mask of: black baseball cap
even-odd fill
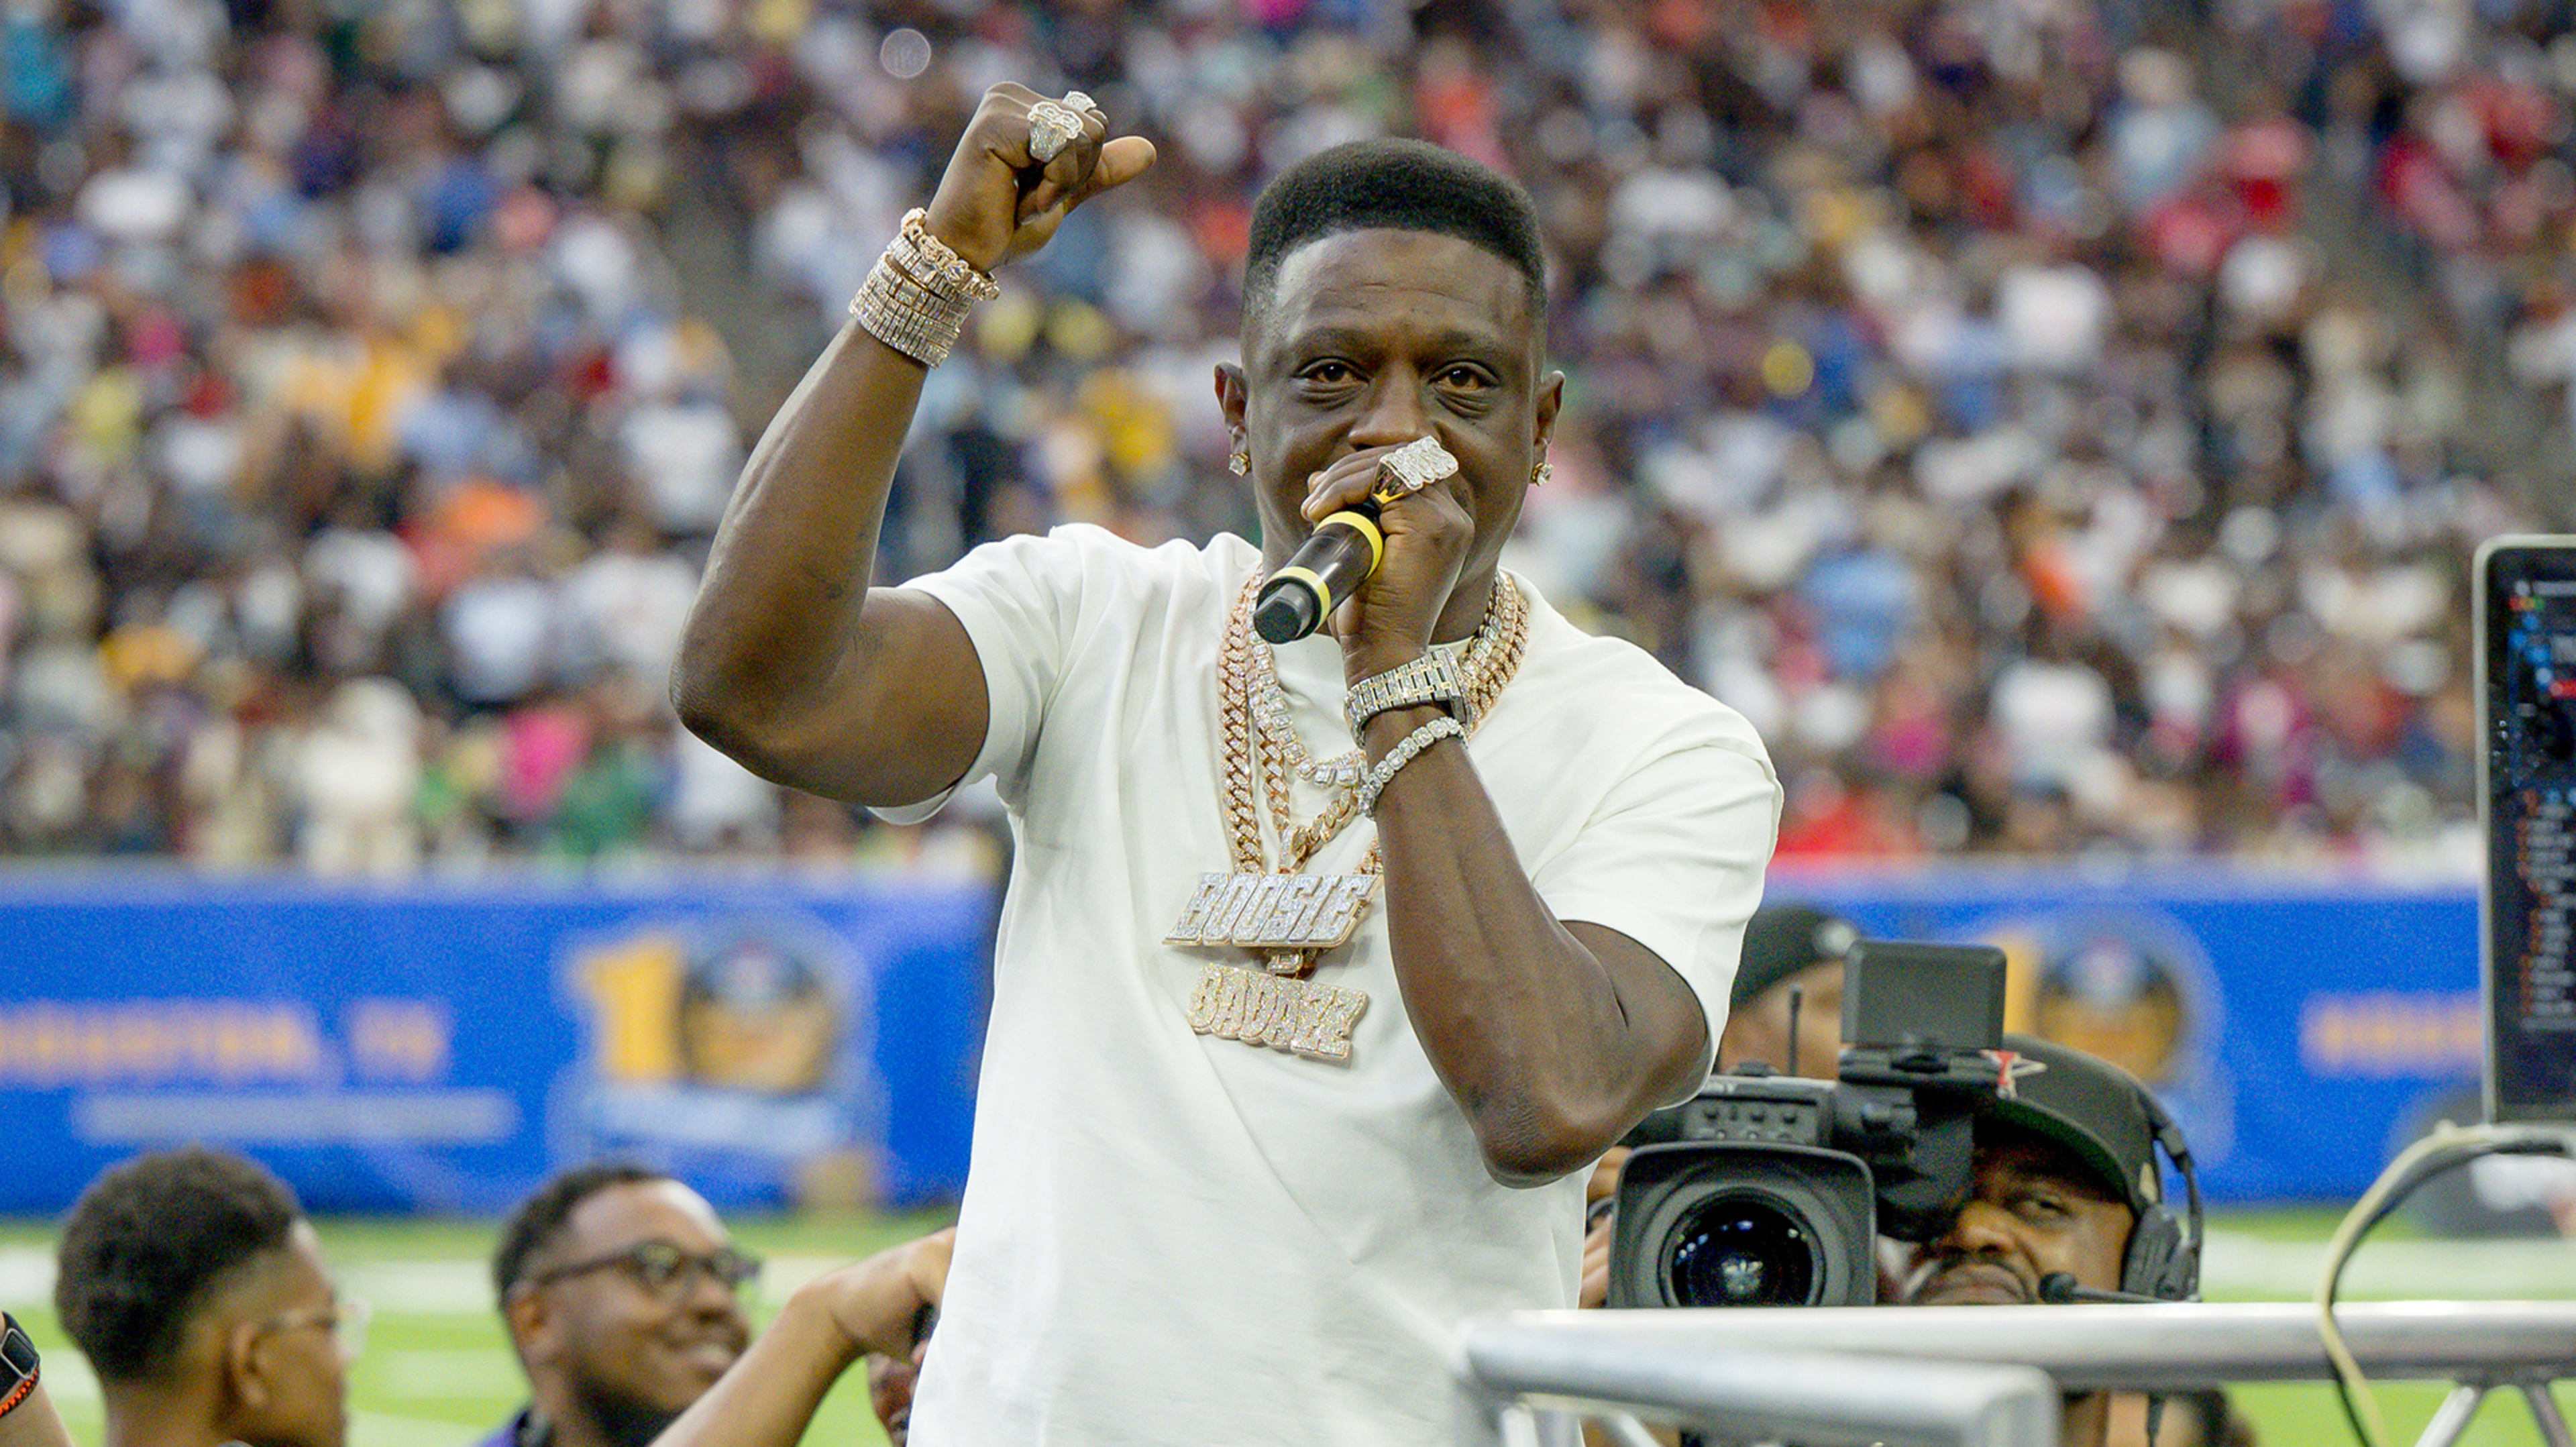
[[[2156,1128],[2147,1088],[2126,1070],[2088,1053],[2029,1035],[2007,1034],[2001,1037],[2002,1060],[1998,1074],[2004,1091],[1986,1110],[1987,1117],[2032,1131],[2070,1150],[2116,1197],[2138,1212],[2164,1199],[2163,1179],[2154,1155]]]
[[[1844,919],[1803,903],[1786,902],[1759,907],[1747,923],[1739,966],[1730,991],[1731,1009],[1740,1009],[1793,974],[1818,964],[1842,962],[1861,937],[1855,927]]]

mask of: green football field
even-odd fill
[[[467,1447],[519,1406],[522,1391],[494,1313],[484,1265],[493,1230],[489,1223],[335,1218],[319,1223],[325,1246],[351,1290],[374,1305],[374,1322],[354,1376],[354,1447]],[[2395,1227],[2366,1246],[2346,1279],[2353,1299],[2440,1297],[2515,1299],[2576,1297],[2576,1242],[2463,1243],[2407,1239]],[[2208,1264],[2209,1296],[2219,1300],[2303,1300],[2310,1291],[2335,1217],[2321,1210],[2220,1215],[2213,1219]],[[62,1339],[50,1309],[51,1229],[45,1222],[0,1222],[0,1304],[22,1318],[46,1352],[46,1380],[81,1443],[100,1442],[97,1389],[74,1349]],[[754,1317],[765,1318],[785,1292],[831,1266],[944,1223],[937,1216],[750,1219],[731,1222],[746,1244],[769,1259]],[[2329,1387],[2303,1384],[2239,1388],[2235,1398],[2270,1447],[2349,1442]],[[808,1441],[838,1447],[882,1443],[855,1372],[829,1400]],[[2521,1447],[2541,1441],[2518,1400],[2492,1397],[2464,1440],[2480,1447]],[[2379,1389],[2397,1441],[2412,1442],[2445,1390],[2441,1384],[2391,1383]],[[2576,1411],[2576,1394],[2561,1390],[2560,1400]]]

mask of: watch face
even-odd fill
[[[36,1374],[39,1361],[38,1352],[32,1340],[11,1318],[0,1331],[0,1395]]]

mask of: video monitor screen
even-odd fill
[[[2482,959],[2488,1036],[2486,1094],[2490,1118],[2501,1121],[2576,1120],[2576,537],[2496,539],[2480,551],[2478,634],[2482,794],[2489,852]]]
[[[1993,946],[1863,940],[1847,958],[1842,1038],[1852,1046],[1895,1049],[1931,1046],[1955,1050],[1993,1049],[2000,1044],[2004,1007],[2005,955]]]

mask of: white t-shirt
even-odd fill
[[[1572,1305],[1579,1268],[1583,1173],[1534,1189],[1503,1188],[1487,1174],[1469,1123],[1414,1039],[1393,972],[1381,894],[1348,944],[1325,954],[1311,978],[1368,993],[1347,1062],[1333,1064],[1192,1032],[1184,1011],[1204,963],[1254,963],[1248,951],[1162,945],[1202,874],[1231,868],[1219,803],[1218,656],[1226,615],[1259,555],[1238,537],[1144,550],[1093,527],[981,546],[952,569],[911,583],[962,621],[987,676],[990,731],[966,778],[995,777],[1018,843],[996,951],[994,993],[956,1255],[911,1427],[920,1447],[1430,1444],[1455,1440],[1454,1327],[1481,1312]],[[1558,918],[1608,925],[1649,947],[1688,978],[1717,1028],[1775,835],[1780,794],[1760,742],[1741,718],[1623,643],[1586,636],[1532,596],[1525,662],[1468,747],[1523,865]],[[1295,726],[1319,757],[1348,750],[1339,646],[1319,636],[1276,651]],[[1374,831],[1363,818],[1321,851],[1310,871],[1356,870]],[[1300,783],[1295,817],[1311,818],[1323,800]]]

